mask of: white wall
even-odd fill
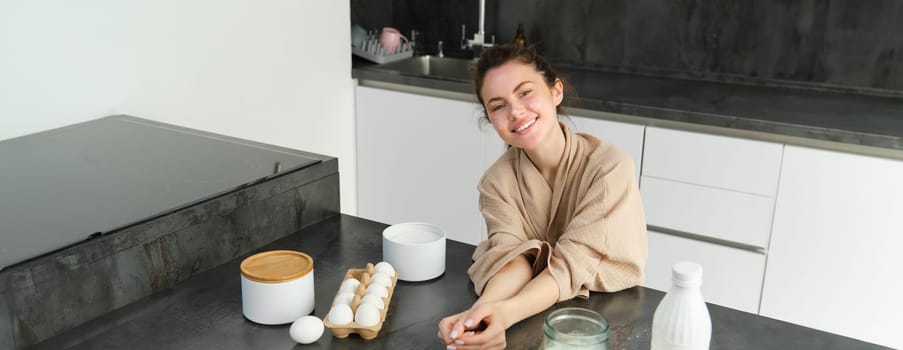
[[[348,1],[248,0],[134,1],[112,0],[1,0],[0,5],[0,140],[115,114],[125,114],[256,141],[339,157],[343,212],[354,214],[356,204],[353,99],[350,54],[350,9]]]

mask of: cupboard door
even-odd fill
[[[414,221],[436,224],[444,229],[450,239],[473,244],[479,243],[481,234],[476,185],[481,174],[481,158],[482,136],[477,122],[476,105],[472,103],[366,87],[356,87],[357,166],[358,170],[358,216],[390,224]]]
[[[643,186],[641,190],[645,207],[647,224],[750,246],[762,251],[767,247],[771,230],[774,199],[768,197],[661,179],[643,176],[642,181]]]
[[[695,261],[703,266],[702,294],[706,301],[712,303],[752,313],[757,313],[763,275],[765,267],[765,255],[757,253],[670,235],[649,230],[648,235],[649,256],[645,270],[645,287],[666,291],[671,287],[671,268],[674,263],[681,261]]]
[[[903,300],[900,296],[903,289],[903,255],[899,252],[903,244],[903,162],[899,161],[790,146],[786,146],[763,291],[762,315],[895,348],[903,348],[903,342],[899,336],[900,317],[903,313]]]
[[[783,145],[773,143],[691,132],[647,127],[644,153],[643,176],[654,177],[770,197],[775,197],[780,169]]]

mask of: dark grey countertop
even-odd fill
[[[0,142],[0,161],[3,165],[0,178],[0,216],[0,270],[8,266],[82,241],[94,236],[106,233],[163,215],[226,192],[266,180],[271,177],[324,161],[322,156],[123,115],[116,115],[7,140]]]
[[[476,298],[466,273],[474,246],[449,240],[447,247],[447,266],[445,274],[434,280],[416,283],[400,282],[396,288],[381,332],[373,340],[365,340],[355,335],[342,339],[332,337],[328,329],[318,342],[304,346],[296,344],[289,337],[289,326],[260,326],[244,319],[241,312],[239,265],[244,256],[196,276],[174,287],[96,319],[38,345],[38,349],[391,349],[445,349],[436,336],[438,323],[441,318],[469,307]],[[259,250],[289,249],[307,252],[315,260],[316,316],[323,318],[346,270],[381,260],[381,232],[387,225],[340,214],[273,243]],[[563,302],[510,328],[507,337],[510,349],[536,348],[542,337],[542,323],[545,316],[554,309],[570,306],[586,307],[600,312],[612,323],[609,349],[649,349],[652,314],[663,296],[661,291],[637,287],[615,293],[592,293],[588,300],[579,299]],[[711,349],[882,349],[876,345],[731,309],[709,304],[712,326]]]
[[[823,88],[819,90],[778,84],[760,85],[694,80],[676,79],[584,69],[580,67],[557,65],[557,69],[577,93],[580,99],[565,101],[566,106],[594,111],[614,113],[644,118],[639,123],[655,125],[657,121],[674,122],[764,133],[790,137],[899,151],[903,149],[903,95],[886,94],[882,96],[836,92],[840,89]],[[374,81],[469,94],[473,93],[472,82],[458,78],[435,78],[388,70],[381,66],[354,60],[353,77],[363,81]]]

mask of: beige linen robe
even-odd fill
[[[561,125],[565,135],[566,145],[551,188],[522,149],[510,147],[486,172],[479,182],[480,208],[488,228],[488,239],[478,246],[473,255],[474,262],[468,272],[475,286],[476,293],[481,294],[486,284],[495,273],[519,254],[525,254],[533,263],[534,277],[547,267],[559,286],[559,301],[568,300],[575,296],[588,297],[590,291],[612,292],[642,284],[643,270],[647,257],[647,240],[645,219],[632,158],[621,150],[589,135],[572,133],[566,126]]]

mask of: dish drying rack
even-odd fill
[[[359,47],[352,44],[352,53],[367,60],[380,64],[382,64],[409,58],[413,56],[414,48],[411,41],[404,41],[397,47],[395,51],[389,51],[379,43],[377,35],[369,35],[362,43]]]

